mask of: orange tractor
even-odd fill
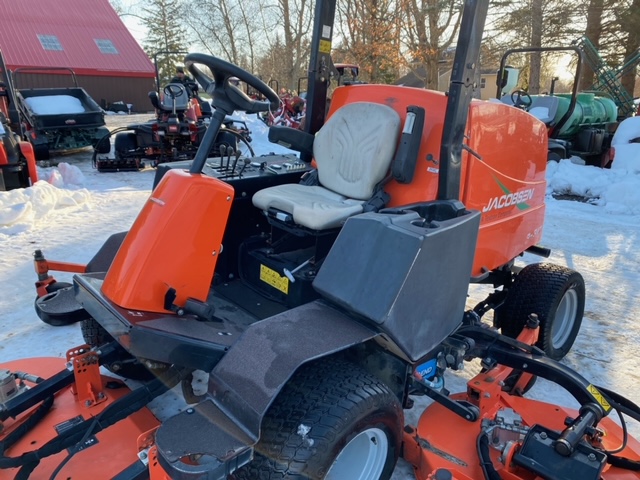
[[[606,480],[639,478],[640,444],[606,416],[613,411],[640,421],[640,408],[617,394],[595,386],[557,360],[567,353],[579,329],[584,306],[584,282],[578,272],[545,263],[514,269],[514,259],[525,252],[549,253],[537,244],[542,232],[547,144],[545,125],[525,112],[500,104],[470,101],[487,1],[466,1],[449,94],[395,86],[353,85],[337,88],[325,122],[327,25],[332,25],[335,1],[318,3],[313,40],[313,50],[306,131],[273,127],[270,138],[300,151],[300,157],[274,156],[242,159],[206,158],[225,116],[236,110],[258,113],[278,103],[277,94],[255,76],[220,59],[197,53],[186,55],[185,66],[212,97],[215,111],[194,161],[159,166],[155,188],[130,231],[113,235],[86,266],[50,264],[39,251],[36,257],[41,312],[63,318],[65,307],[80,319],[87,344],[67,352],[68,367],[52,375],[52,362],[15,362],[4,366],[0,466],[17,478],[79,478],[85,475],[124,479],[389,479],[400,455],[413,464],[417,479]],[[538,375],[562,385],[581,405],[576,411],[522,397]],[[161,422],[152,417],[146,403],[179,383],[188,407]],[[468,383],[467,392],[452,395],[444,386],[445,370],[459,370],[474,357],[482,360],[482,372]],[[495,285],[495,291],[473,309],[464,310],[470,282]],[[412,407],[415,394],[434,399],[415,426],[405,426],[403,410]],[[78,271],[72,286],[45,293],[57,284],[48,271],[53,267]],[[119,381],[100,376],[98,364],[124,376],[144,381],[129,394]],[[267,100],[251,99],[229,81],[233,76],[257,89]],[[481,320],[493,308],[494,325]],[[205,389],[197,389],[200,376],[208,377]],[[198,65],[206,65],[213,77],[206,76]]]
[[[0,51],[0,191],[27,187],[38,181],[38,177],[34,152],[33,148],[30,143],[21,141],[19,136],[12,130],[10,120],[11,116],[9,105],[16,102],[15,93],[12,87],[11,79]]]

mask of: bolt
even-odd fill
[[[587,457],[589,461],[596,461],[596,455],[593,453],[589,453]]]
[[[92,401],[90,400],[86,400],[85,402],[85,406],[88,407],[92,405]]]
[[[188,408],[186,411],[187,414],[192,414],[194,413],[194,409],[192,408]]]
[[[485,392],[484,395],[485,398],[490,398],[491,396],[489,392]]]
[[[103,399],[105,398],[105,394],[103,392],[99,392],[101,393],[98,393],[98,399],[102,400]]]
[[[541,432],[540,434],[540,438],[544,440],[545,438],[546,440],[547,436],[546,432]]]
[[[139,457],[143,460],[147,458],[147,453],[143,451],[141,451],[139,455]]]

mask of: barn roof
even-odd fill
[[[107,0],[0,0],[0,46],[8,68],[27,67],[67,67],[82,75],[153,77],[155,71],[152,63],[122,22]]]

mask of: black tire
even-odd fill
[[[301,368],[282,390],[269,409],[263,421],[261,437],[253,460],[232,475],[234,480],[321,480],[390,479],[400,451],[403,423],[403,411],[397,398],[382,381],[354,364],[337,361],[321,361]],[[336,471],[341,466],[350,469]]]
[[[156,376],[154,372],[148,369],[122,348],[122,354],[119,361],[109,364],[103,365],[111,372],[128,379],[143,381],[151,380]],[[85,342],[92,347],[98,347],[114,340],[112,336],[92,317],[81,322],[81,331]]]
[[[98,154],[107,154],[111,151],[110,136],[110,132],[105,128],[100,128],[96,134],[96,139],[94,144],[94,148]]]
[[[585,286],[583,277],[577,272],[568,268],[551,264],[533,264],[525,267],[516,276],[513,284],[508,291],[505,301],[495,312],[495,324],[502,329],[503,334],[515,338],[522,330],[530,314],[536,313],[540,321],[540,331],[537,345],[550,357],[558,361],[568,353],[574,342],[581,326],[585,304]]]
[[[114,143],[115,159],[125,159],[131,157],[131,152],[137,149],[137,139],[135,133],[126,133],[125,132],[116,134]]]
[[[65,290],[73,289],[73,285],[66,282],[56,282],[46,286],[47,294],[41,297],[36,297],[34,301],[34,308],[38,317],[46,324],[57,327],[70,325],[79,321],[86,319],[88,315],[86,311],[80,308],[61,314],[52,314],[42,310],[38,305],[46,302]]]

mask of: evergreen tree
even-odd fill
[[[183,63],[185,53],[166,53],[170,52],[186,52],[188,43],[183,25],[184,14],[181,0],[149,0],[148,4],[141,8],[141,18],[147,29],[147,34],[143,43],[143,47],[151,59],[157,59],[160,86],[165,85],[175,75],[175,67]]]

